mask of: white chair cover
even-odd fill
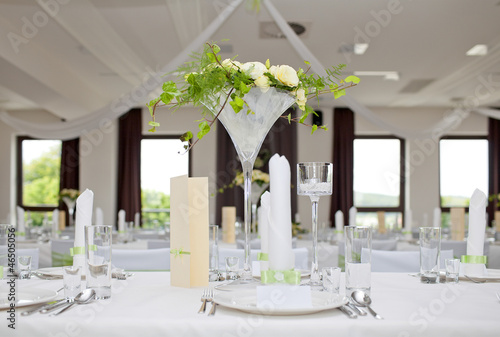
[[[147,249],[155,249],[166,248],[170,248],[170,241],[168,240],[163,240],[159,239],[157,240],[147,240]]]
[[[74,239],[51,239],[51,250],[52,266],[55,267],[73,265],[73,259],[70,253],[70,249],[74,246]]]
[[[146,270],[150,271],[155,270],[170,270],[170,248],[162,248],[160,249],[149,249],[145,250],[125,249],[112,249],[112,265],[115,267],[133,271]]]
[[[420,271],[420,251],[392,251],[372,250],[371,259],[371,272],[400,272],[415,273]],[[440,269],[444,269],[444,260],[447,259],[453,258],[453,250],[442,250],[440,258]]]
[[[225,258],[234,256],[239,258],[239,264],[240,268],[243,268],[244,262],[244,249],[224,248],[219,247],[219,270],[224,271],[225,269]],[[305,248],[294,248],[293,251],[295,255],[295,269],[309,269],[308,249],[304,247]],[[260,251],[260,249],[251,249],[251,261],[257,261],[257,255]]]
[[[444,241],[441,241],[441,249],[444,250],[453,250],[453,255],[454,257],[459,259],[463,255],[467,255],[467,241],[457,241],[448,240]],[[489,250],[490,242],[485,241],[484,246],[484,255],[488,255],[489,254]]]
[[[30,256],[32,257],[31,262],[31,270],[35,270],[39,268],[39,249],[37,248],[26,248],[24,249],[17,249],[15,250],[16,258],[20,256]],[[7,246],[3,245],[1,246],[0,247],[0,255],[3,259],[1,260],[7,262],[7,258],[8,254]],[[17,267],[17,261],[16,263],[16,269]],[[6,266],[5,264],[4,267]]]
[[[254,239],[253,239],[250,241],[250,245],[251,249],[261,249],[261,240],[258,238]],[[245,241],[240,239],[236,240],[236,247],[239,249],[244,249],[244,245]],[[295,238],[292,238],[292,248],[296,248],[297,244],[297,238],[293,237]]]

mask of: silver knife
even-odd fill
[[[362,316],[366,316],[368,314],[364,310],[358,307],[352,303],[350,302],[349,301],[346,305],[358,315]]]
[[[42,310],[49,309],[55,306],[57,307],[60,303],[65,302],[66,302],[66,299],[62,299],[54,302],[50,302],[32,309],[21,313],[22,316],[27,316],[33,314]]]
[[[350,318],[353,319],[357,318],[358,316],[351,308],[345,305],[343,305],[337,308]]]

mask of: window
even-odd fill
[[[179,136],[144,136],[141,142],[141,186],[142,218],[143,228],[156,228],[170,225],[170,178],[176,176],[185,175],[190,173],[190,152],[185,154],[184,143],[179,140]]]
[[[488,142],[485,137],[447,137],[440,140],[439,146],[440,184],[440,197],[441,207],[443,212],[449,212],[449,208],[454,207],[468,207],[471,196],[476,187],[488,195]]]
[[[51,211],[59,206],[60,169],[61,161],[61,152],[62,142],[59,140],[43,140],[24,137],[18,137],[17,152],[17,204],[30,212],[29,218],[25,220],[32,221],[32,226],[41,226],[43,222],[45,215],[49,216]]]
[[[385,223],[387,228],[396,228],[401,226],[404,207],[404,140],[390,136],[373,137],[365,136],[357,136],[354,142],[354,177],[353,184],[354,206],[358,209],[357,224],[378,227],[377,211],[385,211]]]

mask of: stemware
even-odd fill
[[[321,196],[330,195],[332,194],[332,177],[333,167],[332,163],[316,162],[297,163],[297,194],[309,196],[312,204],[312,223],[313,253],[313,259],[311,267],[311,274],[309,284],[313,289],[322,290],[322,285],[318,268],[318,250],[317,246],[318,236],[318,204]]]
[[[71,199],[67,197],[63,197],[62,199],[63,201],[66,205],[68,209],[69,219],[69,227],[75,226],[74,225],[74,211],[76,203],[76,200]]]

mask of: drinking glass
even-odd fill
[[[369,294],[371,289],[371,259],[372,237],[372,228],[368,226],[344,226],[345,240],[345,264],[346,286],[346,296],[350,296],[354,290],[361,290]]]
[[[427,283],[439,283],[439,269],[441,238],[441,227],[420,227],[419,239],[420,241],[420,271],[421,281]]]
[[[318,205],[320,196],[331,195],[332,193],[332,178],[333,166],[331,163],[315,162],[297,163],[297,194],[309,196],[312,204],[312,227],[313,251],[310,280],[307,284],[314,288],[319,290],[323,289],[318,268],[318,249],[317,245],[318,237]]]
[[[209,228],[209,281],[219,281],[219,260],[218,237],[218,225],[210,225]]]
[[[19,279],[30,279],[31,277],[31,265],[32,257],[30,256],[18,256]]]
[[[458,283],[459,281],[460,260],[458,259],[446,259],[445,262],[446,278],[446,282],[453,283]]]
[[[339,293],[340,283],[341,268],[337,267],[326,267],[322,268],[322,280],[323,286],[325,291],[333,293]]]
[[[65,299],[69,301],[73,301],[76,296],[81,292],[81,267],[77,266],[64,266],[63,269],[63,277],[64,293]]]
[[[96,299],[106,299],[111,297],[111,261],[112,239],[112,226],[106,226],[94,225],[85,227],[86,266],[86,287],[89,288],[94,289],[96,293]]]
[[[226,257],[226,279],[229,280],[234,280],[238,278],[239,261],[239,257]]]

